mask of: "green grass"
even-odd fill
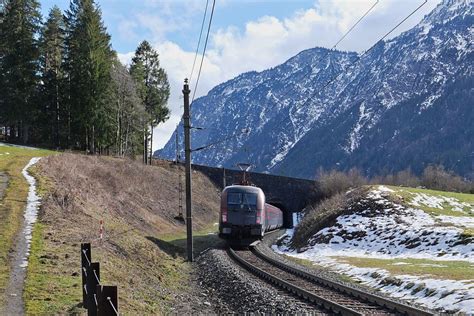
[[[471,210],[474,209],[474,194],[470,194],[451,192],[440,191],[434,190],[413,188],[392,186],[387,186],[391,189],[395,191],[391,194],[396,200],[397,195],[403,197],[403,203],[407,206],[414,207],[410,203],[417,194],[422,193],[427,195],[436,196],[440,196],[444,197],[453,198],[457,200],[462,203],[470,204],[470,207],[464,207],[462,212],[457,211],[453,210],[453,206],[446,202],[442,203],[442,208],[435,208],[422,204],[416,207],[430,214],[435,215],[460,216],[467,216],[474,217],[474,212]]]
[[[217,234],[218,226],[212,224],[198,231],[193,232],[193,248],[195,256],[208,248],[217,247],[224,244],[224,241],[219,238]],[[184,257],[187,245],[186,232],[181,233],[173,234],[167,234],[157,237],[164,242],[169,243],[172,247],[176,247],[176,250]]]
[[[37,222],[34,226],[31,247],[31,254],[29,258],[29,263],[27,271],[27,279],[25,283],[24,296],[26,306],[25,311],[27,315],[49,315],[66,311],[70,314],[76,314],[83,311],[77,306],[78,302],[77,298],[82,296],[80,278],[74,276],[70,274],[65,274],[60,266],[57,266],[55,258],[47,255],[56,252],[48,248],[44,241],[43,233],[44,225]]]
[[[54,154],[54,152],[45,150],[34,150],[9,146],[0,146],[0,171],[6,173],[9,179],[8,185],[5,191],[4,197],[0,204],[0,309],[4,305],[5,295],[5,289],[9,279],[10,267],[8,256],[10,250],[14,248],[13,241],[20,228],[23,214],[25,208],[29,185],[21,173],[22,170],[32,157],[39,157]]]
[[[327,267],[320,265],[309,260],[286,255],[282,255],[289,260],[294,262],[302,266],[307,266],[305,267],[313,268],[330,272],[331,270]],[[350,277],[340,273],[336,273],[338,274],[334,274],[334,277],[341,282],[358,284],[360,287],[360,281],[355,280]]]
[[[357,267],[366,268],[376,268],[388,270],[393,275],[410,275],[424,277],[429,277],[437,279],[458,280],[474,280],[474,264],[464,261],[446,261],[422,259],[381,259],[352,257],[331,257],[342,263],[346,263]],[[407,263],[398,265],[399,262]]]

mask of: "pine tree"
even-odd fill
[[[147,125],[144,126],[144,162],[151,164],[153,140],[153,128],[159,124],[165,121],[169,118],[169,110],[166,104],[169,98],[170,88],[166,72],[160,66],[158,53],[151,46],[147,41],[143,41],[138,47],[132,60],[131,71],[132,76],[137,82],[139,93],[149,117]],[[148,152],[150,156],[148,157]]]
[[[64,47],[65,25],[62,13],[58,7],[54,6],[51,10],[48,18],[42,29],[40,40],[40,48],[41,54],[40,61],[42,82],[41,91],[42,117],[38,127],[44,132],[41,133],[43,141],[48,140],[50,144],[55,144],[58,149],[61,145],[60,136],[60,131],[65,128],[62,123],[64,114],[62,107],[62,89],[61,85],[63,78],[63,69],[62,64],[64,52]]]
[[[0,115],[5,125],[9,126],[13,140],[17,138],[24,143],[28,142],[29,128],[37,113],[35,106],[36,89],[38,82],[38,63],[39,51],[36,37],[41,24],[40,4],[35,0],[10,0],[6,5],[0,25],[0,33],[2,41],[0,52],[0,95],[2,95],[1,106],[2,111]]]
[[[70,123],[69,130],[74,143],[80,147],[94,153],[107,145],[107,118],[106,107],[110,91],[113,54],[110,43],[110,37],[107,33],[101,18],[101,12],[93,0],[73,0],[67,15],[66,63],[65,68],[68,72],[67,80],[68,88],[68,100]]]

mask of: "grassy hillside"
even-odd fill
[[[13,247],[14,239],[19,231],[28,192],[28,184],[21,173],[22,170],[32,157],[39,157],[53,154],[53,152],[28,148],[10,146],[0,142],[0,173],[3,174],[2,178],[6,184],[3,189],[3,197],[0,201],[0,311],[5,302],[5,289],[9,279],[10,266],[9,259],[9,254]]]
[[[159,166],[144,166],[138,162],[108,157],[91,157],[80,155],[64,154],[41,160],[36,171],[43,197],[39,222],[35,228],[25,295],[27,314],[47,314],[84,312],[79,304],[82,300],[80,266],[80,242],[92,242],[92,259],[101,263],[101,283],[118,286],[121,313],[137,315],[169,313],[180,295],[188,290],[190,266],[184,261],[185,224],[174,219],[178,212],[178,179],[183,170],[171,164]],[[218,190],[205,176],[195,172],[193,176],[194,212],[193,222],[197,237],[195,243],[197,252],[218,241],[215,235],[208,235],[207,232],[215,230],[214,224],[218,219]],[[105,236],[103,241],[99,240],[99,228],[101,219],[104,224]]]

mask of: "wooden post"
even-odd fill
[[[91,258],[91,247],[90,243],[81,243],[81,268],[82,282],[83,304],[84,307],[87,308],[87,292],[89,289],[86,290],[87,280],[87,270],[89,266]]]
[[[87,290],[88,288],[87,302],[88,316],[93,316],[97,315],[97,307],[95,293],[96,295],[96,288],[100,281],[100,262],[92,262],[87,271]]]

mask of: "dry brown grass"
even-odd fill
[[[101,263],[101,279],[107,284],[118,285],[121,311],[125,314],[155,314],[169,311],[177,294],[185,289],[190,268],[184,261],[181,250],[172,243],[161,238],[166,235],[180,235],[185,229],[184,225],[174,219],[178,212],[178,176],[183,170],[175,165],[145,166],[133,161],[108,157],[92,157],[79,155],[66,154],[58,156],[49,157],[41,161],[37,172],[40,183],[49,178],[50,188],[44,198],[37,233],[28,274],[27,289],[25,295],[28,314],[41,314],[72,313],[81,311],[77,305],[82,299],[80,274],[76,275],[80,268],[80,243],[93,241],[92,250],[93,260]],[[205,228],[218,220],[218,189],[202,174],[193,172],[194,213],[193,218],[194,230]],[[102,244],[97,240],[100,220],[104,221],[106,239]]]
[[[337,217],[344,214],[354,212],[349,208],[366,193],[367,188],[359,188],[346,193],[338,193],[324,200],[317,204],[306,206],[306,215],[296,228],[295,233],[291,241],[292,245],[295,249],[301,248],[307,246],[308,242],[312,236],[325,227],[331,226],[336,221]]]

